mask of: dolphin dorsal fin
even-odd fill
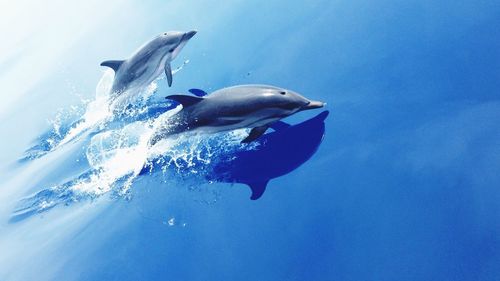
[[[188,91],[196,96],[201,97],[208,95],[207,92],[206,92],[203,90],[195,88],[191,89],[188,90]]]
[[[166,97],[166,99],[168,99],[173,100],[183,105],[184,108],[195,104],[203,100],[204,98],[192,96],[182,95],[171,95]]]
[[[250,188],[252,192],[252,194],[250,198],[252,200],[256,200],[260,198],[262,196],[266,189],[269,180],[264,180],[260,182],[250,183],[247,184]]]
[[[106,66],[111,68],[116,72],[122,64],[123,64],[124,60],[108,60],[103,62],[99,65],[104,66]]]

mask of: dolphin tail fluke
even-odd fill
[[[167,78],[168,86],[171,87],[172,83],[172,73],[171,66],[169,62],[166,62],[165,65],[164,70]]]
[[[265,126],[256,127],[251,130],[249,135],[243,140],[242,139],[241,143],[249,143],[257,139],[265,133],[265,131],[270,127],[267,125],[263,125]]]
[[[102,66],[106,66],[111,68],[116,72],[120,67],[123,64],[124,60],[107,60],[109,61],[105,61],[100,64]]]
[[[256,200],[260,198],[262,196],[266,189],[267,185],[269,181],[267,180],[265,180],[265,181],[253,183],[249,183],[248,185],[250,188],[252,192],[252,194],[250,198],[252,200]]]

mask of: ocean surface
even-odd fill
[[[0,280],[397,280],[500,280],[500,35],[500,1],[318,1],[216,1],[212,0],[188,1],[31,1],[0,1],[0,255]],[[167,120],[181,109],[163,98],[195,88],[209,92],[239,84],[270,84],[295,91],[311,99],[328,103],[324,108],[301,112],[283,120],[253,144],[243,145],[239,142],[248,135],[246,129],[210,135],[182,135],[152,149],[147,143],[157,124]],[[114,72],[98,65],[105,60],[126,58],[145,42],[168,30],[193,31],[198,31],[173,62],[173,86],[169,89],[164,75],[136,95],[133,105],[119,112],[110,111],[107,105]],[[259,200],[250,200],[251,186],[266,189]]]

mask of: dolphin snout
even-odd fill
[[[183,41],[184,40],[188,40],[192,38],[197,32],[196,30],[191,30],[193,31],[186,32],[184,35]]]
[[[325,103],[318,101],[311,101],[303,107],[302,110],[306,110],[320,108],[324,106],[325,104]]]

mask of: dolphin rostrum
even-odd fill
[[[151,145],[168,136],[188,131],[201,131],[209,133],[214,133],[243,128],[252,128],[249,135],[241,142],[246,143],[251,142],[262,136],[272,123],[300,111],[323,107],[323,102],[309,100],[292,91],[268,85],[241,85],[218,90],[205,97],[201,97],[203,92],[199,90],[189,90],[198,96],[176,95],[167,96],[166,98],[180,103],[183,107],[168,124],[157,130],[152,136],[150,140]]]
[[[116,96],[130,89],[148,86],[152,82],[163,72],[165,72],[168,82],[169,87],[172,83],[172,72],[170,62],[174,60],[185,45],[196,33],[196,31],[183,32],[173,31],[168,31],[157,36],[139,48],[132,56],[125,60],[110,60],[102,62],[100,65],[112,68],[115,72],[115,76],[111,90],[114,96]]]

